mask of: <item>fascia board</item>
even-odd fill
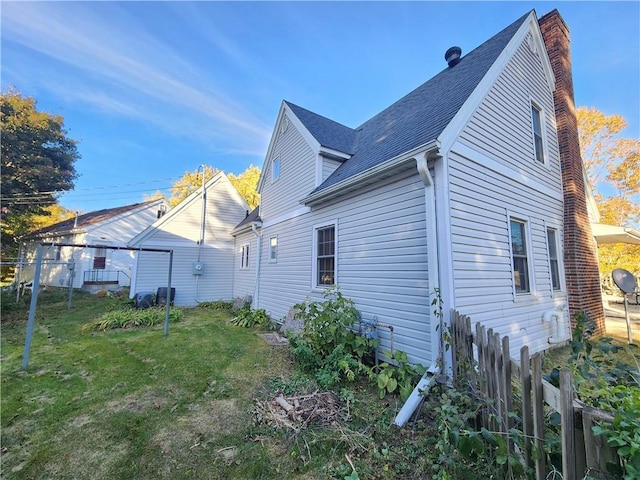
[[[366,180],[374,177],[386,171],[391,170],[409,161],[414,161],[415,156],[421,153],[432,151],[441,151],[439,142],[433,141],[413,149],[385,162],[344,180],[336,184],[301,199],[299,203],[309,206],[311,206],[339,195],[343,191],[348,190],[360,184]]]

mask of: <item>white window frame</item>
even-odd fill
[[[548,151],[546,139],[546,132],[545,119],[546,117],[544,108],[541,107],[540,104],[532,99],[530,99],[530,116],[532,135],[534,158],[536,164],[547,165],[547,151]],[[535,130],[535,125],[533,112],[534,110],[538,112],[540,128],[539,134],[541,138],[540,140],[542,151],[541,159],[538,158],[538,148],[536,140],[536,136],[538,135]]]
[[[313,226],[312,259],[312,275],[311,284],[313,289],[326,289],[338,285],[338,222],[337,219],[325,222]],[[333,255],[334,259],[334,270],[333,274],[334,278],[333,284],[324,284],[318,283],[318,232],[329,227],[334,227],[334,251]]]
[[[240,268],[241,270],[245,270],[249,269],[250,259],[249,254],[250,256],[250,244],[245,244],[241,246],[240,251],[241,260],[240,264]]]
[[[547,247],[547,255],[549,266],[549,279],[551,291],[551,295],[563,292],[565,288],[563,278],[564,280],[564,272],[562,258],[562,254],[560,238],[560,229],[555,226],[545,224],[545,235]],[[551,253],[551,246],[549,242],[549,231],[553,231],[555,236],[556,263],[558,278],[558,288],[555,288],[553,284],[553,267]]]
[[[278,237],[277,235],[275,236],[271,236],[269,239],[269,263],[277,263],[278,247]]]
[[[277,181],[280,177],[280,159],[281,158],[277,157],[272,160],[272,183]]]
[[[509,236],[508,240],[509,244],[510,262],[510,266],[512,282],[512,290],[514,298],[532,295],[535,289],[534,281],[532,255],[531,245],[530,222],[528,219],[521,216],[509,214],[508,217],[508,226]],[[516,287],[516,274],[514,262],[514,256],[512,236],[512,221],[523,225],[523,230],[524,238],[523,238],[526,256],[525,255],[528,290],[524,291],[519,291]]]

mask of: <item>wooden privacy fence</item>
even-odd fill
[[[605,439],[593,435],[591,427],[597,423],[610,422],[614,419],[608,412],[588,407],[574,398],[571,372],[567,369],[561,370],[559,390],[542,378],[542,353],[537,353],[530,357],[528,347],[524,346],[520,351],[520,363],[511,361],[509,337],[504,337],[478,323],[473,332],[470,318],[453,310],[451,317],[452,368],[455,382],[465,382],[482,398],[486,399],[488,407],[480,413],[482,426],[507,438],[517,419],[521,421],[523,440],[521,447],[516,446],[511,438],[507,443],[508,453],[518,455],[527,467],[535,468],[536,480],[544,480],[552,469],[546,462],[544,452],[544,437],[547,421],[545,407],[559,413],[561,418],[562,470],[562,480],[581,480],[586,474],[599,478],[607,478],[607,464],[612,463],[619,466],[621,461],[613,448],[608,446]],[[514,395],[514,384],[519,396]]]

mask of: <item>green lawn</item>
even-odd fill
[[[26,304],[15,309],[14,299],[3,298],[2,348],[2,478],[276,478],[277,458],[271,458],[268,446],[244,440],[253,427],[250,409],[266,378],[289,378],[292,366],[286,349],[270,347],[253,332],[228,325],[229,313],[221,310],[185,309],[183,322],[171,324],[169,336],[164,338],[162,324],[156,327],[82,334],[81,326],[108,310],[119,307],[123,300],[76,294],[71,311],[66,309],[66,297],[63,292],[43,292],[38,310],[28,371],[21,369],[27,314]],[[259,476],[252,470],[255,459],[261,459]],[[236,452],[232,460],[221,453]]]

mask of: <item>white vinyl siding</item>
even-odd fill
[[[272,159],[279,159],[279,179],[275,181],[266,181],[262,183],[260,215],[263,220],[276,218],[300,207],[299,200],[311,192],[316,186],[316,168],[317,156],[291,122],[285,132],[278,131],[271,154]],[[273,177],[273,161],[265,162],[266,170],[263,174],[267,180]]]
[[[322,168],[321,183],[328,178],[342,163],[341,161],[326,158],[322,157]]]
[[[547,340],[551,333],[542,322],[542,316],[548,311],[566,307],[566,294],[559,292],[549,295],[552,289],[547,244],[546,222],[557,227],[558,238],[562,239],[563,209],[561,174],[553,109],[553,98],[543,73],[539,57],[528,48],[525,41],[516,51],[460,134],[448,156],[448,193],[449,197],[453,286],[455,306],[460,312],[510,338],[514,355],[523,344],[528,344],[532,352],[548,348]],[[510,218],[527,220],[528,233],[528,271],[531,294],[514,295],[511,249]],[[546,165],[534,161],[531,120],[531,99],[535,99],[543,114],[546,155]]]
[[[251,253],[249,259],[249,269],[240,269],[242,259],[240,254],[236,250],[233,280],[233,297],[244,297],[248,295],[254,295],[256,278],[257,244],[257,238],[251,230],[236,236],[236,246],[248,245]]]
[[[235,239],[230,233],[246,215],[246,204],[226,177],[222,175],[207,186],[207,197],[204,242],[200,247],[202,212],[201,196],[185,201],[160,220],[160,224],[135,246],[142,247],[174,249],[172,284],[176,289],[175,304],[181,306],[191,306],[203,301],[212,301],[232,298],[234,278],[238,273],[236,266]],[[156,291],[157,287],[166,285],[165,278],[168,259],[163,261],[161,254],[150,255],[141,251],[136,269],[135,283],[132,287],[132,294],[142,291]],[[193,275],[192,264],[199,259],[204,265],[203,275]]]
[[[394,326],[394,347],[406,351],[412,360],[428,365],[432,362],[431,330],[430,321],[431,303],[427,265],[427,253],[424,187],[417,174],[412,171],[395,176],[327,206],[315,208],[308,214],[264,228],[263,239],[278,235],[278,264],[270,264],[265,261],[268,257],[268,242],[264,242],[260,281],[259,307],[264,308],[276,319],[283,318],[291,307],[309,297],[315,300],[322,300],[322,290],[314,290],[312,285],[313,243],[314,227],[337,221],[337,256],[338,284],[342,293],[355,301],[364,318],[372,319],[375,315],[380,322]],[[381,337],[383,349],[390,349],[389,329],[379,328],[378,332]]]
[[[543,75],[540,58],[530,50],[526,41],[516,51],[513,58],[506,66],[458,138],[460,142],[482,153],[511,168],[518,170],[562,193],[561,175],[554,110],[553,96]],[[535,161],[534,142],[532,136],[531,103],[533,99],[541,110],[542,116],[542,130],[545,137],[543,142],[546,147],[545,164]]]

